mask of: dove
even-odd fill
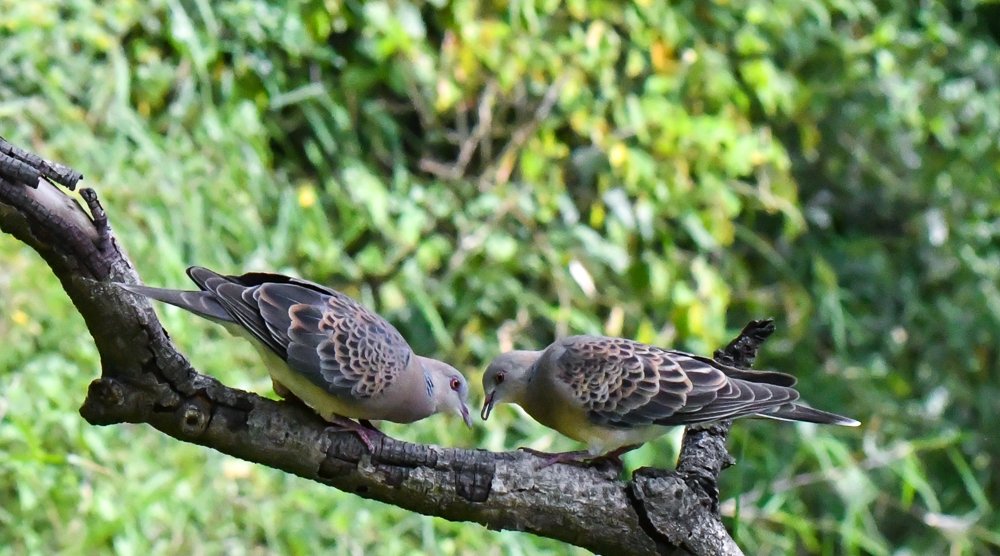
[[[227,276],[193,265],[186,272],[201,291],[184,291],[123,284],[118,285],[131,292],[179,307],[224,326],[233,334],[251,340],[267,366],[276,393],[283,397],[293,395],[337,427],[356,432],[370,451],[375,453],[370,434],[381,434],[368,421],[375,420],[410,423],[440,412],[458,413],[469,427],[473,425],[468,406],[468,385],[463,375],[452,366],[437,360],[416,355],[398,331],[383,318],[341,292],[301,279],[270,273],[249,273],[238,276]]]
[[[858,421],[796,403],[800,395],[794,388],[796,377],[780,372],[743,370],[724,365],[709,358],[654,346],[623,338],[587,336],[570,336],[554,342],[542,351],[512,351],[499,356],[491,362],[483,376],[483,386],[486,397],[480,417],[486,421],[495,405],[506,403],[516,403],[538,422],[586,445],[588,450],[550,454],[543,467],[559,462],[611,460],[620,465],[622,454],[666,433],[670,427],[744,417],[757,417],[857,427]]]

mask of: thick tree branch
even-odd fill
[[[0,228],[34,248],[46,260],[86,322],[102,358],[102,376],[91,384],[80,413],[92,424],[147,423],[168,435],[406,509],[455,521],[473,521],[497,530],[521,530],[556,539],[604,554],[742,554],[722,525],[718,511],[717,475],[731,460],[725,450],[729,422],[687,431],[676,471],[641,469],[627,482],[598,469],[558,464],[538,471],[539,459],[522,452],[497,453],[412,444],[381,437],[371,455],[353,433],[330,432],[318,416],[297,403],[278,402],[232,388],[195,371],[170,341],[147,300],[126,292],[111,282],[138,283],[138,274],[116,241],[93,189],[80,190],[89,212],[54,184],[73,189],[82,176],[70,169],[21,151],[0,138]],[[773,327],[769,321],[753,322],[716,358],[746,368]]]

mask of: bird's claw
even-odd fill
[[[587,450],[565,452],[551,453],[540,451],[525,447],[521,447],[517,449],[543,459],[543,463],[536,469],[543,469],[559,463],[583,465],[589,465],[589,460],[595,459]]]
[[[523,447],[517,449],[544,459],[543,463],[537,469],[542,469],[558,463],[573,464],[588,467],[599,467],[608,466],[620,473],[625,468],[621,455],[638,447],[638,445],[629,445],[614,450],[603,455],[595,456],[586,450],[555,453],[549,453]]]
[[[363,420],[359,423],[347,418],[335,415],[330,421],[332,425],[325,430],[339,432],[348,431],[353,432],[357,435],[367,448],[370,454],[376,454],[375,447],[372,437],[379,437],[385,435],[367,420]]]
[[[374,444],[369,436],[369,431],[363,428],[355,429],[355,432],[366,446],[369,451],[369,453],[374,454],[375,452]]]

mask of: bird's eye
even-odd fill
[[[498,373],[495,378],[495,383],[499,385],[500,384],[505,380],[505,376],[504,373]]]
[[[450,386],[452,390],[459,390],[460,386],[460,381],[456,378],[452,378],[450,382]]]

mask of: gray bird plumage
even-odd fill
[[[398,331],[383,318],[341,292],[304,280],[271,273],[250,273],[238,276],[225,276],[201,267],[190,267],[187,273],[202,291],[183,291],[119,284],[126,290],[177,306],[224,325],[232,332],[251,339],[265,360],[278,392],[289,391],[327,419],[334,420],[336,416],[408,423],[445,410],[460,414],[468,425],[472,424],[467,407],[468,387],[463,375],[445,363],[416,355]]]
[[[495,404],[516,403],[541,423],[588,445],[590,453],[594,455],[630,445],[642,444],[664,433],[668,427],[750,416],[857,427],[857,421],[797,404],[799,393],[794,389],[795,377],[779,372],[739,370],[704,357],[644,344],[623,338],[573,336],[556,341],[543,351],[517,351],[502,355],[491,363],[482,379],[487,398],[482,414],[485,420]]]

